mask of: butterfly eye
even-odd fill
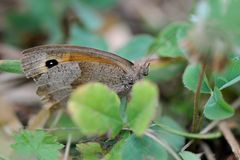
[[[130,77],[129,85],[133,85],[134,83],[133,79],[131,78]]]
[[[58,65],[58,61],[56,59],[52,59],[47,61],[46,60],[45,66],[49,68],[53,68],[51,67]]]

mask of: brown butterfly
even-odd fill
[[[134,63],[121,57],[111,53],[91,48],[66,45],[45,45],[28,49],[23,51],[22,66],[24,72],[27,78],[33,78],[37,85],[38,86],[37,93],[44,102],[52,106],[66,105],[67,100],[73,89],[82,84],[89,82],[100,82],[105,84],[113,90],[117,92],[120,97],[125,96],[128,94],[131,88],[136,81],[141,79],[148,74],[149,63],[146,61],[139,61]]]

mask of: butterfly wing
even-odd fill
[[[133,68],[133,63],[116,55],[106,52],[90,48],[73,46],[63,45],[50,45],[46,46],[41,46],[28,49],[22,52],[23,54],[22,65],[24,72],[28,78],[33,78],[37,85],[38,86],[37,93],[44,101],[53,105],[58,104],[65,105],[66,101],[73,89],[79,85],[92,81],[98,81],[106,84],[117,92],[124,92],[128,89],[125,88],[125,83],[128,84],[134,71]],[[53,60],[57,61],[57,65],[49,67],[47,65],[48,60]]]

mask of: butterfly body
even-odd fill
[[[72,46],[66,45],[49,45],[45,46],[40,46],[28,49],[22,52],[23,53],[22,66],[25,74],[27,78],[33,78],[37,85],[38,86],[37,93],[45,103],[49,103],[52,105],[65,105],[66,101],[73,90],[80,85],[90,82],[100,82],[106,85],[115,91],[121,96],[128,94],[133,84],[138,80],[143,78],[143,76],[147,74],[148,64],[144,63],[133,63],[112,53],[107,52],[85,47]]]

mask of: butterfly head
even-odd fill
[[[135,74],[136,80],[140,80],[141,79],[145,77],[143,76],[147,76],[149,71],[149,67],[150,65],[149,61],[145,60],[146,61],[142,60],[137,62],[136,62],[134,66],[135,68]]]

